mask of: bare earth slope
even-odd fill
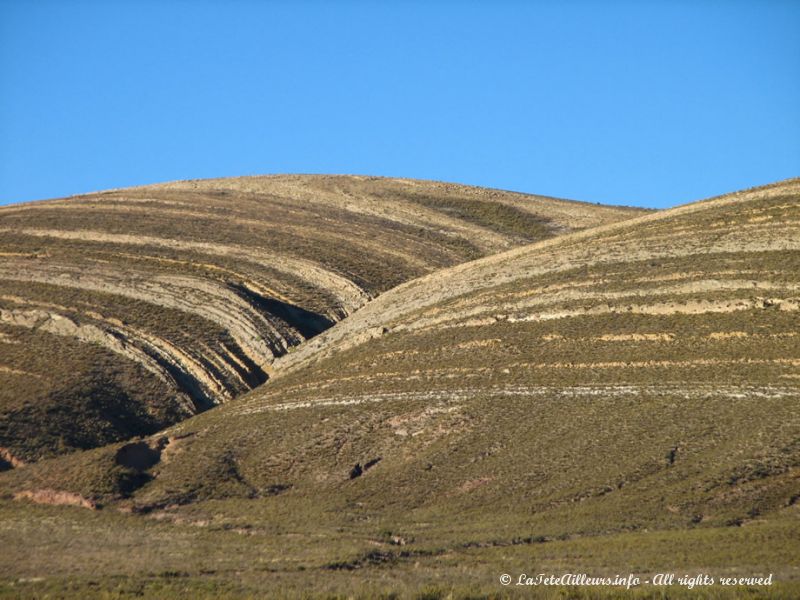
[[[433,271],[536,240],[632,216],[637,211],[433,182],[361,177],[276,176],[169,183],[0,208],[0,450],[5,455],[0,468],[76,448],[86,448],[153,431],[252,389],[268,378],[273,360],[362,306],[366,301],[398,284]]]
[[[400,585],[463,580],[465,565],[493,591],[498,573],[527,569],[678,570],[746,575],[771,572],[783,582],[800,578],[800,414],[800,180],[792,180],[529,245],[415,280],[385,294],[277,363],[281,375],[246,396],[136,443],[121,444],[46,461],[3,474],[0,483],[7,497],[37,499],[37,494],[67,494],[68,501],[133,511],[145,522],[169,523],[175,537],[200,524],[208,530],[204,568],[214,561],[256,585],[306,586],[309,572],[345,592],[355,584],[343,574],[357,572],[356,581]],[[250,544],[238,560],[222,554],[228,529],[239,529]],[[163,541],[170,556],[189,558],[179,542]],[[266,573],[247,561],[255,557],[270,564]],[[22,509],[9,509],[20,528]]]

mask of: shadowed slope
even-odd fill
[[[537,239],[630,216],[636,211],[440,183],[360,177],[278,176],[169,183],[0,208],[0,448],[17,460],[28,461],[75,448],[86,448],[153,431],[252,389],[267,380],[274,359],[362,306],[367,300],[400,283],[429,272]]]

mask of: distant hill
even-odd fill
[[[800,178],[532,243],[403,282],[273,364],[276,376],[267,384],[233,401],[146,438],[44,461],[3,473],[0,480],[11,522],[23,523],[24,500],[105,507],[103,519],[126,532],[136,521],[154,528],[141,539],[158,539],[165,565],[190,558],[183,546],[189,538],[204,549],[199,564],[182,567],[194,579],[213,565],[225,565],[255,586],[273,585],[296,591],[323,577],[332,591],[348,593],[360,586],[459,586],[466,572],[483,578],[478,591],[490,595],[499,573],[590,568],[596,572],[678,570],[693,573],[773,572],[784,582],[800,576],[800,412]],[[64,532],[79,517],[65,517]],[[217,570],[214,581],[231,581]],[[224,548],[241,552],[232,560]],[[89,532],[75,544],[88,544]]]
[[[168,183],[0,208],[0,453],[0,468],[80,448],[88,448],[154,431],[253,389],[269,378],[274,359],[353,312],[380,293],[420,275],[537,240],[630,217],[637,211],[450,184],[369,177],[275,176]]]

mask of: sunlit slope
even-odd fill
[[[631,216],[635,211],[448,184],[379,178],[318,176],[279,176],[180,182],[99,193],[0,208],[0,449],[3,468],[74,448],[85,448],[153,431],[252,389],[269,378],[272,360],[351,313],[382,291],[420,275],[539,239]]]
[[[576,318],[585,314],[690,313],[693,299],[708,301],[708,306],[697,308],[698,315],[744,309],[773,288],[783,289],[783,278],[792,277],[792,265],[755,276],[773,261],[795,260],[797,248],[797,226],[795,218],[800,180],[790,180],[770,186],[744,191],[529,246],[410,281],[370,303],[353,318],[332,329],[276,363],[282,374],[389,331],[467,328],[475,326],[474,319],[516,322]],[[723,295],[745,297],[748,301],[733,308],[713,299]],[[672,298],[691,305],[682,309],[672,306]],[[792,299],[798,295],[791,286],[787,292]],[[655,306],[662,300],[671,306]]]
[[[797,500],[800,459],[800,330],[800,184],[795,180],[532,246],[464,266],[390,292],[334,329],[347,328],[350,340],[323,353],[240,400],[186,422],[151,440],[152,460],[133,487],[113,448],[20,472],[14,486],[63,488],[104,503],[127,493],[126,504],[143,509],[229,497],[254,500],[279,493],[281,504],[303,508],[305,497],[332,510],[408,512],[425,516],[467,513],[487,516],[500,508],[525,517],[548,533],[738,522],[783,509]]]

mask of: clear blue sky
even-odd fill
[[[750,1],[354,2],[158,1],[0,0],[0,203],[178,179],[270,173],[355,173],[445,180],[601,202],[663,207],[800,174],[800,1]]]

